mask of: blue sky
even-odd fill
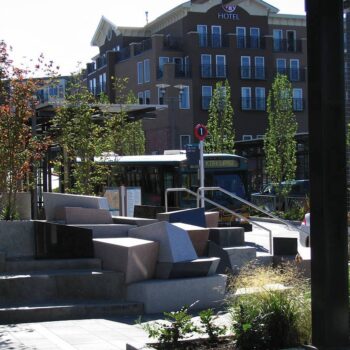
[[[89,46],[102,14],[118,26],[142,26],[146,23],[145,16],[147,10],[150,22],[160,15],[175,6],[186,1],[183,0],[158,0],[154,1],[136,0],[131,1],[119,0],[61,0],[56,2],[48,0],[0,0],[1,11],[0,32],[0,40],[5,40],[8,44],[13,46],[13,57],[16,62],[24,63],[31,58],[37,58],[42,52],[48,60],[52,60],[61,67],[60,74],[69,74],[77,70],[78,62],[86,63],[98,52],[98,48]],[[270,4],[280,9],[280,13],[304,14],[304,0],[265,0]]]

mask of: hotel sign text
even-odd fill
[[[234,5],[222,5],[222,8],[224,12],[219,12],[218,15],[218,19],[231,20],[239,20],[239,18],[238,14],[235,14],[234,11],[236,10],[236,6]]]

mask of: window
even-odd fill
[[[158,88],[158,103],[159,105],[163,105],[164,103],[164,95],[163,90],[162,88]]]
[[[138,84],[142,84],[143,82],[143,62],[138,62],[137,65],[137,70]]]
[[[169,63],[169,57],[159,57],[159,67],[158,78],[161,78],[163,76],[164,64]]]
[[[253,139],[252,135],[243,135],[242,138],[243,142],[244,141],[252,140]]]
[[[144,104],[144,97],[143,92],[138,92],[138,103],[140,104]]]
[[[242,110],[251,110],[251,88],[249,87],[242,87],[241,90],[241,106]]]
[[[293,88],[293,92],[292,90],[293,96],[293,110],[296,111],[302,111],[303,109],[303,92],[301,88]]]
[[[266,105],[265,98],[265,88],[263,87],[256,87],[255,90],[255,109],[261,111],[265,111],[266,108],[265,103]]]
[[[175,65],[175,76],[183,76],[184,71],[183,66],[183,58],[181,57],[175,57],[173,58],[173,62]]]
[[[286,59],[277,58],[276,61],[276,67],[277,73],[282,74],[286,74]]]
[[[186,78],[188,75],[189,77],[190,71],[190,63],[189,56],[185,56],[184,61],[184,70]]]
[[[97,92],[97,83],[96,78],[94,78],[93,77],[92,82],[93,89],[92,92],[95,96]]]
[[[191,143],[191,139],[190,135],[180,135],[180,149],[185,149],[185,146]]]
[[[257,136],[256,134],[256,139],[264,139],[264,135],[258,134]]]
[[[221,35],[221,26],[214,26],[214,24],[211,28],[211,44],[212,48],[219,48],[222,46]]]
[[[250,59],[250,56],[241,56],[241,78],[244,79],[250,79],[251,77]]]
[[[190,107],[189,89],[189,87],[188,86],[184,86],[182,90],[182,92],[180,96],[179,107],[181,109],[189,109]]]
[[[146,104],[150,104],[150,90],[146,90],[145,92],[144,90],[144,103]]]
[[[201,72],[202,78],[208,78],[212,77],[211,57],[211,55],[207,54],[206,54],[202,54],[201,57]]]
[[[256,28],[252,27],[251,29],[250,27],[250,48],[260,48],[260,28]]]
[[[221,78],[225,78],[226,76],[226,56],[224,55],[216,55],[216,77]]]
[[[197,30],[199,37],[199,47],[207,47],[207,26],[205,25],[197,25]]]
[[[281,29],[274,29],[273,32],[273,50],[276,51],[282,51],[282,45],[283,33]]]
[[[290,81],[298,81],[300,80],[299,69],[299,59],[291,59],[290,62],[290,78],[289,76]]]
[[[210,105],[210,103],[212,96],[212,86],[202,86],[202,109],[204,110],[208,110]]]
[[[146,82],[150,82],[150,61],[149,59],[145,59],[144,62],[144,80],[145,84]]]
[[[255,69],[254,67],[255,73],[255,79],[259,79],[261,80],[265,79],[265,72],[264,57],[258,56],[256,56],[255,59]]]
[[[236,34],[237,48],[245,48],[246,46],[246,28],[244,27],[236,27]]]
[[[107,91],[106,90],[106,73],[102,73],[104,74],[99,75],[99,91],[98,91],[99,93]]]
[[[295,52],[296,50],[296,34],[295,30],[288,30],[286,31],[287,43],[287,51],[291,52]]]

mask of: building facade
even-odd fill
[[[156,120],[143,120],[146,137],[146,153],[161,153],[165,149],[182,149],[186,144],[194,142],[193,129],[197,123],[207,123],[209,104],[216,82],[228,80],[231,88],[232,102],[234,110],[234,125],[237,141],[261,139],[266,131],[267,124],[266,99],[276,73],[286,74],[292,83],[293,89],[293,106],[298,122],[298,133],[308,132],[307,122],[306,55],[306,24],[304,16],[278,14],[278,9],[260,0],[227,1],[215,0],[192,0],[174,8],[143,27],[118,27],[102,16],[91,43],[99,48],[99,54],[87,65],[86,78],[89,89],[96,94],[105,92],[112,102],[115,98],[112,77],[128,78],[128,88],[134,92],[141,104],[167,104],[168,108],[157,113]]]

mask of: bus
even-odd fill
[[[110,165],[112,170],[112,174],[109,178],[107,186],[113,187],[122,185],[141,188],[142,197],[142,205],[164,206],[165,202],[165,190],[168,188],[179,188],[184,187],[196,192],[199,186],[199,180],[198,165],[190,165],[187,160],[185,151],[174,154],[131,156],[115,156],[114,159],[104,160]],[[214,186],[223,188],[228,191],[236,195],[245,199],[247,198],[248,168],[248,162],[246,158],[237,155],[227,154],[204,154],[205,180],[205,186],[210,187]],[[193,196],[185,192],[177,193],[172,193],[169,193],[168,201],[169,206],[184,208],[195,206],[196,200]],[[211,198],[226,206],[232,199],[222,193],[216,192],[212,192]]]

